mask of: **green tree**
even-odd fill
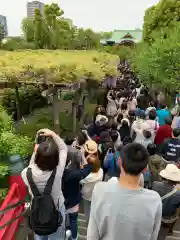
[[[82,28],[76,30],[74,34],[74,45],[75,49],[94,49],[99,48],[100,44],[100,34],[94,32],[90,29],[85,29],[85,30]]]
[[[37,49],[39,48],[54,49],[96,49],[100,47],[100,41],[101,37],[102,37],[100,33],[96,33],[90,29],[87,29],[72,27],[67,20],[63,18],[64,11],[57,4],[53,3],[50,5],[45,5],[44,12],[44,16],[43,18],[39,9],[35,9],[35,18],[33,19],[25,18],[22,22],[22,30],[24,34],[26,41],[30,43],[34,43]]]
[[[100,33],[101,39],[110,39],[112,36],[112,32],[102,32]]]
[[[64,14],[63,10],[60,9],[58,5],[58,4],[53,3],[50,5],[45,5],[44,15],[45,27],[47,32],[46,32],[48,39],[47,43],[48,43],[50,49],[57,49],[59,44],[58,41],[59,41],[60,31],[60,26],[58,18]]]
[[[57,23],[58,24],[58,28],[57,31],[59,36],[58,39],[58,48],[65,49],[73,49],[74,47],[74,42],[73,44],[74,38],[74,29],[70,27],[69,23],[63,20],[59,19]]]
[[[153,43],[157,38],[166,38],[169,28],[173,28],[176,24],[176,23],[180,21],[180,0],[161,0],[158,4],[148,9],[147,10],[145,14],[144,20],[143,31],[143,39],[149,43]]]
[[[0,45],[1,47],[2,41],[4,39],[5,33],[4,27],[1,23],[0,26]]]
[[[21,26],[23,34],[27,42],[33,42],[34,40],[35,31],[34,20],[31,18],[24,18],[22,22],[22,26]]]
[[[167,35],[165,39],[158,38],[155,42],[150,45],[144,44],[146,43],[142,43],[136,51],[136,55],[135,53],[133,59],[134,66],[140,78],[144,82],[149,85],[155,85],[162,89],[166,89],[169,93],[175,90],[180,90],[180,83],[179,79],[180,73],[180,23],[176,23],[175,27],[173,29],[169,29],[166,33]]]
[[[35,11],[34,26],[35,31],[34,32],[34,38],[35,44],[37,49],[42,48],[43,48],[44,44],[43,32],[44,28],[44,24],[43,19],[41,13],[39,9],[36,9]]]

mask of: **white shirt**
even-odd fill
[[[137,106],[137,102],[136,98],[133,98],[132,101],[129,102],[128,107],[129,105],[129,110],[135,110]]]
[[[64,198],[61,189],[61,182],[66,162],[67,156],[67,147],[63,140],[57,135],[56,134],[53,138],[58,147],[59,151],[59,165],[58,163],[56,174],[53,185],[51,195],[53,198],[55,205],[60,208],[64,202]],[[35,184],[40,192],[41,193],[43,192],[47,182],[52,173],[52,171],[42,171],[35,163],[35,153],[33,153],[29,166],[32,170],[32,176]],[[33,198],[33,195],[28,181],[26,175],[27,171],[27,167],[22,171],[21,175],[24,182],[27,187],[30,194]]]
[[[85,200],[91,201],[92,197],[92,193],[95,185],[97,182],[101,182],[103,178],[103,169],[102,171],[101,167],[97,173],[90,173],[85,179],[81,180],[82,188],[82,195]]]
[[[139,183],[141,187],[144,187],[144,178],[143,174],[141,174],[139,179]],[[117,182],[120,180],[116,177],[112,177],[112,178],[107,181],[109,182]]]
[[[137,98],[140,94],[141,88],[136,88],[136,96]]]
[[[147,121],[146,119],[146,122],[149,126],[149,131],[151,131],[152,136],[154,139],[157,129],[159,128],[159,124],[156,120],[152,120],[148,119]]]
[[[144,137],[143,131],[146,130],[151,131],[150,128],[150,127],[145,120],[139,119],[138,119],[135,121],[134,122],[132,126],[132,134],[134,130],[136,133],[136,137],[134,141],[134,142],[139,143],[143,145],[146,144],[145,145],[153,142],[153,134],[150,139],[148,139],[147,143],[145,143],[143,144],[144,140],[146,142],[145,138]],[[152,132],[151,133],[152,135]]]
[[[145,114],[148,116],[150,111],[153,110],[157,111],[156,110],[156,108],[154,107],[148,107],[146,110]]]

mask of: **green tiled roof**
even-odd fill
[[[139,29],[135,30],[115,30],[112,35],[111,39],[106,40],[109,42],[110,41],[117,43],[121,42],[122,37],[123,38],[123,40],[126,35],[131,35],[132,37],[132,39],[131,40],[136,42],[141,41],[142,37],[142,30]],[[126,39],[129,40],[129,37]]]

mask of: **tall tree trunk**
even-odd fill
[[[76,129],[77,123],[76,115],[77,109],[76,110],[77,106],[77,105],[75,101],[74,100],[72,104],[72,108],[73,122],[73,133],[76,133]]]
[[[20,103],[19,93],[18,89],[18,85],[15,86],[15,90],[16,104],[17,118],[18,122],[21,118]]]
[[[55,91],[53,93],[53,109],[54,125],[54,129],[57,134],[60,134],[60,125],[59,114],[58,99],[58,92],[56,88]]]
[[[83,92],[81,98],[83,99],[82,102],[82,113],[80,123],[81,123],[81,127],[84,127],[84,123],[85,111],[85,105],[84,94]]]

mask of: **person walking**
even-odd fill
[[[67,154],[67,147],[63,140],[55,133],[48,129],[42,129],[38,131],[36,138],[36,143],[35,148],[28,167],[23,170],[21,174],[23,180],[25,184],[28,188],[29,193],[31,197],[31,215],[30,220],[32,228],[35,233],[35,240],[45,240],[43,239],[53,240],[57,239],[60,240],[64,240],[65,234],[65,212],[64,199],[61,187],[62,178],[66,162]],[[56,210],[58,211],[59,223],[56,228],[55,221],[56,217]],[[44,211],[44,207],[46,207],[46,211]],[[45,217],[46,223],[44,220]]]
[[[153,185],[153,190],[155,190],[160,196],[162,200],[162,227],[165,227],[169,229],[169,234],[172,234],[174,226],[179,217],[180,197],[180,190],[178,184],[180,181],[180,169],[179,169],[173,164],[168,164],[165,169],[161,170],[160,175],[163,181],[159,182],[154,182]]]
[[[160,108],[161,109],[157,110],[157,114],[159,125],[162,126],[166,124],[165,121],[168,117],[171,117],[171,115],[165,103],[164,105],[163,102],[160,106]]]
[[[91,173],[85,178],[80,181],[80,182],[82,186],[82,194],[84,207],[84,211],[87,223],[89,222],[90,208],[91,204],[92,194],[94,187],[98,182],[102,181],[103,177],[103,170],[102,170],[100,161],[97,156],[91,155],[90,154],[89,158],[94,158],[93,162],[92,160],[90,161],[94,163],[93,164]]]
[[[123,147],[121,151],[121,162],[120,166],[121,170],[121,175],[118,181],[113,181],[98,183],[95,187],[93,193],[90,216],[87,234],[87,240],[115,240],[119,239],[136,240],[157,240],[158,235],[161,223],[162,209],[162,204],[160,196],[154,191],[141,188],[139,184],[139,179],[142,173],[146,169],[149,159],[149,155],[146,149],[140,144],[134,142]]]

